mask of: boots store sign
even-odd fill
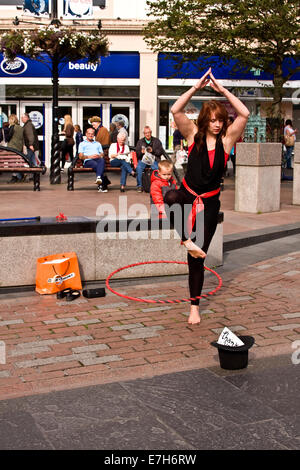
[[[60,75],[61,78],[139,78],[139,53],[112,53],[107,57],[103,57],[100,64],[94,64],[90,63],[86,60],[82,60],[77,62],[67,62],[62,69]],[[40,62],[26,58],[18,57],[12,61],[8,60],[0,53],[0,78],[13,76],[17,77],[47,78],[51,78],[51,73],[48,67],[44,64]]]
[[[20,75],[24,73],[27,69],[27,64],[25,60],[21,58],[17,57],[14,61],[10,61],[6,59],[3,59],[0,64],[1,70],[4,74],[11,75]]]

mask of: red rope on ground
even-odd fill
[[[106,280],[106,287],[113,293],[119,296],[130,300],[147,303],[156,303],[167,304],[171,303],[172,304],[177,303],[188,302],[194,300],[203,298],[207,298],[212,295],[213,295],[221,288],[222,284],[222,278],[216,272],[209,268],[205,266],[204,267],[205,270],[209,271],[216,276],[219,282],[217,287],[206,294],[203,294],[194,298],[189,298],[169,300],[142,299],[142,298],[133,297],[122,294],[114,290],[109,284],[109,282],[114,275],[121,271],[129,268],[149,264],[170,263],[181,264],[188,264],[187,262],[179,261],[170,261],[163,260],[159,261],[149,261],[136,263],[123,267],[117,269],[111,273],[109,275]]]

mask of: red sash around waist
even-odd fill
[[[220,188],[204,193],[199,195],[188,186],[185,180],[185,178],[183,178],[182,182],[184,186],[192,195],[196,196],[196,197],[193,203],[191,212],[190,213],[188,219],[188,233],[191,234],[194,224],[195,223],[197,214],[203,210],[204,208],[203,198],[208,198],[218,194],[220,192]]]

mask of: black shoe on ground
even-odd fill
[[[98,188],[98,192],[106,193],[108,192],[107,187],[106,187],[103,185],[99,185]]]
[[[14,184],[19,182],[18,178],[16,176],[12,176],[10,180],[7,181],[7,184]]]

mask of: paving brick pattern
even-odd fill
[[[276,257],[223,275],[223,288],[214,296],[201,302],[202,321],[200,325],[190,326],[187,321],[189,307],[187,303],[151,306],[119,298],[109,292],[104,299],[87,299],[84,303],[82,298],[70,303],[57,301],[56,296],[42,296],[33,292],[27,295],[0,296],[0,338],[5,344],[6,364],[0,364],[0,399],[83,386],[156,375],[218,364],[217,350],[209,344],[218,337],[225,325],[238,334],[255,336],[255,345],[249,352],[250,358],[293,353],[292,342],[300,339],[300,302],[299,298],[300,278],[300,251],[286,256]],[[175,298],[187,296],[187,282],[185,277],[178,281],[145,283],[135,286],[133,282],[126,286],[127,295],[153,298]],[[215,277],[208,273],[204,288],[209,289],[215,285]]]

